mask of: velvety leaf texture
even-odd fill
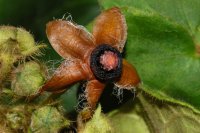
[[[200,120],[199,122],[200,116],[195,113],[194,114],[192,110],[185,107],[174,104],[171,104],[166,102],[162,102],[156,101],[147,95],[143,93],[144,94],[140,93],[136,99],[134,100],[136,101],[130,101],[123,106],[119,109],[111,112],[108,115],[110,119],[111,119],[115,129],[116,129],[117,133],[134,133],[132,132],[141,133],[150,133],[148,132],[155,133],[199,133],[200,127],[199,129]],[[137,104],[132,104],[135,103]]]
[[[134,65],[135,65],[143,82],[142,89],[159,99],[166,100],[184,105],[191,108],[199,113],[200,105],[200,65],[200,53],[198,49],[200,42],[199,26],[200,24],[200,0],[176,0],[178,1],[168,0],[164,1],[158,0],[114,0],[116,1],[108,0],[100,0],[100,4],[106,9],[110,7],[116,6],[120,7],[125,15],[128,26],[128,37],[125,54],[127,59]]]

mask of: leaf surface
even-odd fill
[[[200,126],[199,128],[200,122],[200,116],[192,111],[191,109],[179,105],[166,102],[163,102],[153,99],[149,96],[145,94],[140,93],[137,98],[133,102],[132,100],[128,102],[123,106],[119,109],[111,112],[108,115],[111,120],[113,125],[114,125],[114,129],[116,129],[117,133],[131,133],[135,132],[140,133],[150,133],[148,132],[155,133],[198,133],[200,130]]]
[[[189,107],[198,112],[200,108],[200,68],[200,46],[198,45],[200,41],[199,27],[200,23],[200,1],[196,0],[179,0],[175,1],[169,0],[164,1],[158,0],[120,0],[110,1],[112,0],[99,0],[102,7],[106,9],[115,6],[121,7],[122,10],[125,15],[128,26],[128,37],[125,54],[128,61],[135,65],[143,82],[142,89],[159,99],[170,101]]]

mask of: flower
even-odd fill
[[[95,109],[97,101],[98,101],[105,87],[108,82],[112,82],[118,87],[124,89],[130,89],[137,86],[139,84],[140,80],[135,68],[124,59],[123,60],[121,54],[126,41],[127,33],[127,27],[125,18],[118,7],[114,7],[104,11],[96,18],[94,25],[92,35],[83,27],[75,24],[70,21],[64,20],[55,20],[48,23],[46,31],[48,38],[51,44],[58,54],[64,58],[65,60],[46,83],[42,88],[41,91],[48,91],[56,93],[62,92],[66,90],[67,86],[82,80],[87,80],[86,89],[86,99],[91,110]]]

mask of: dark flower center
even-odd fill
[[[122,57],[119,51],[116,49],[106,44],[102,44],[95,48],[92,52],[90,60],[90,65],[91,69],[98,80],[105,82],[111,82],[115,80],[121,76],[122,66]]]

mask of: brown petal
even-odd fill
[[[64,58],[71,57],[80,58],[78,59],[83,59],[84,55],[86,55],[89,50],[94,46],[93,38],[91,34],[85,30],[85,28],[81,26],[73,24],[72,22],[63,20],[56,20],[49,22],[47,25],[46,32],[49,40],[51,44],[58,54]]]
[[[48,91],[52,92],[57,93],[64,91],[68,85],[70,85],[81,80],[83,80],[87,79],[89,74],[88,75],[87,67],[86,65],[84,69],[82,66],[84,66],[84,62],[83,64],[79,59],[75,60],[67,60],[63,62],[60,66],[55,72],[51,79],[47,81],[45,85],[42,87],[41,92],[44,91]]]
[[[122,14],[119,8],[115,7],[113,8],[112,8],[102,12],[96,19],[93,30],[93,34],[95,39],[95,43],[99,45],[100,44],[107,44],[111,45],[116,48],[121,52],[122,52],[126,40],[127,34],[127,27],[125,18]]]
[[[91,80],[90,82],[89,80],[86,86],[86,96],[88,103],[92,110],[95,109],[96,105],[96,104],[98,101],[104,89],[105,85],[105,84],[102,83],[97,80]]]
[[[138,87],[136,86],[140,83],[140,79],[135,68],[125,60],[123,60],[123,63],[122,74],[119,81],[118,81],[114,84],[120,88],[129,89],[133,89],[131,88]]]

